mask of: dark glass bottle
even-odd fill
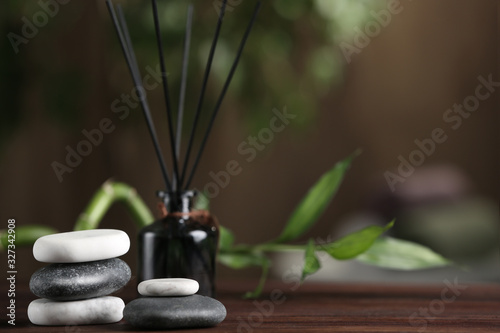
[[[138,276],[139,282],[155,278],[190,278],[199,282],[200,288],[197,294],[213,297],[215,296],[215,276],[216,254],[218,246],[219,230],[217,220],[207,211],[192,210],[192,204],[195,191],[186,191],[179,193],[171,193],[159,192],[159,196],[162,197],[167,211],[166,216],[141,230],[138,237],[139,259]]]

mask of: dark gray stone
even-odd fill
[[[222,303],[212,298],[199,295],[191,295],[193,296],[171,297],[146,297],[135,299],[126,305],[123,314],[126,321],[133,326],[142,328],[153,329],[197,328],[215,326],[224,320],[227,314],[226,309]]]
[[[131,277],[131,271],[128,265],[123,261],[117,258],[81,263],[53,264],[44,267],[34,273],[31,278],[29,284],[31,292],[39,297],[58,301],[79,300],[108,295],[116,291],[125,286]]]

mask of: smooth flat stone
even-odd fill
[[[141,282],[138,286],[138,291],[141,295],[146,296],[187,296],[195,294],[199,289],[199,284],[196,280],[184,278],[162,278],[160,279],[152,279]]]
[[[85,300],[75,301],[59,302],[46,299],[38,299],[31,302],[28,307],[28,317],[31,322],[36,325],[52,326],[63,325],[78,325],[115,323],[121,320],[123,316],[123,311],[125,304],[121,298],[109,296],[94,298]]]
[[[193,296],[173,297],[146,297],[135,299],[126,305],[123,314],[126,321],[133,326],[142,328],[153,329],[197,328],[215,326],[224,320],[227,314],[226,309],[222,303],[212,298],[199,295],[191,295]]]
[[[51,263],[69,263],[84,262],[108,259],[120,256],[128,252],[130,245],[130,240],[127,234],[121,230],[107,229],[97,229],[93,230],[75,231],[44,236],[37,239],[33,247],[33,255],[37,261]]]
[[[116,291],[125,286],[131,277],[131,271],[128,265],[121,259],[114,258],[103,260],[83,263],[55,264],[51,264],[40,269],[33,274],[30,280],[29,286],[32,293],[39,297],[59,301],[76,300],[104,296],[108,295]]]

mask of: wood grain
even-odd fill
[[[257,300],[244,300],[240,297],[244,291],[252,288],[253,284],[248,282],[220,282],[218,298],[227,308],[228,316],[219,326],[202,330],[205,332],[372,332],[455,332],[460,333],[483,332],[500,332],[500,285],[463,285],[459,283],[454,292],[448,285],[410,285],[406,286],[338,284],[306,284],[296,288],[292,285],[269,283],[263,296]],[[29,323],[26,312],[29,302],[35,298],[29,291],[26,282],[18,283],[16,294],[16,327],[7,324],[5,309],[6,297],[3,295],[1,330],[7,332],[62,332],[69,333],[92,332],[139,332],[123,321],[117,324],[73,327],[45,327],[35,326]],[[131,281],[127,287],[116,295],[122,297],[126,303],[136,297],[135,282]],[[7,289],[7,284],[2,281],[2,295]],[[200,330],[181,330],[185,333],[200,332]]]

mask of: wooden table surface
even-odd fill
[[[228,314],[225,320],[216,327],[201,330],[180,330],[184,333],[197,332],[346,332],[455,332],[459,333],[484,332],[500,332],[500,285],[464,285],[450,281],[441,285],[415,285],[401,286],[356,284],[305,284],[298,287],[290,284],[267,283],[266,291],[260,299],[254,301],[241,299],[242,293],[254,285],[243,282],[219,283],[218,299],[226,306]],[[0,283],[2,296],[0,331],[6,332],[62,332],[69,333],[92,332],[139,332],[122,320],[117,324],[89,326],[47,327],[35,326],[28,321],[26,310],[29,302],[35,298],[29,291],[25,282],[16,281],[16,326],[8,325],[6,317],[7,293],[8,288],[5,282]],[[126,303],[135,298],[135,284],[132,280],[127,287],[116,295],[122,297]]]

